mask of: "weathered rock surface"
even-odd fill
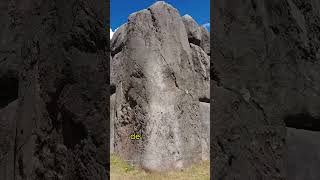
[[[195,25],[189,28],[177,10],[170,5],[163,2],[158,2],[147,9],[131,14],[127,23],[121,26],[115,33],[111,41],[112,58],[111,65],[111,81],[115,88],[114,105],[111,109],[114,115],[114,151],[126,160],[134,160],[137,165],[149,170],[161,171],[179,169],[186,167],[193,163],[209,157],[209,131],[208,126],[210,119],[205,115],[200,116],[200,100],[207,104],[201,112],[208,113],[209,85],[209,56],[200,46],[202,41],[206,43],[210,40],[202,40],[201,30],[196,43],[188,35],[188,29],[199,28]],[[142,140],[130,140],[129,136],[134,133],[142,134]]]
[[[37,179],[107,179],[108,145],[109,140],[108,133],[109,126],[108,95],[108,83],[109,74],[107,66],[109,53],[108,36],[106,29],[106,11],[107,5],[106,1],[85,1],[81,0],[63,1],[54,1],[19,0],[15,1],[1,1],[0,28],[0,124],[0,179],[8,180]]]
[[[209,81],[210,77],[210,65],[209,63],[210,57],[198,46],[190,43],[190,44],[192,55],[193,64],[195,73],[195,86],[197,89],[197,96],[199,97],[199,101],[210,103],[209,101],[210,97],[210,85]]]
[[[114,109],[116,104],[115,100],[116,96],[115,95],[117,94],[112,94],[110,97],[110,152],[113,153],[114,153],[114,127],[115,113],[115,109]]]
[[[320,174],[318,173],[319,169],[320,155],[320,132],[316,131],[310,131],[302,129],[287,128],[287,146],[288,150],[287,154],[288,158],[287,165],[287,180],[300,180],[305,179],[312,180],[316,180],[320,179]]]
[[[209,55],[210,53],[210,36],[208,31],[203,27],[198,25],[193,18],[189,15],[184,15],[182,18],[184,24],[186,28],[187,33],[189,42],[199,46],[201,47],[203,51]]]
[[[208,103],[200,102],[200,106],[199,108],[200,112],[201,126],[201,141],[202,155],[202,159],[205,160],[210,160],[210,135],[210,104]]]
[[[4,108],[3,107],[0,111],[0,145],[1,143],[0,150],[0,179],[13,179],[14,175],[14,151],[15,133],[16,135],[15,128],[15,120],[17,108],[17,99],[9,104]]]
[[[212,102],[211,141],[213,158],[212,176],[216,179],[285,179],[292,176],[286,176],[287,168],[287,149],[291,145],[286,143],[286,130],[285,125],[297,120],[303,122],[307,118],[319,121],[320,109],[320,62],[319,58],[320,38],[319,34],[320,24],[319,3],[315,0],[302,1],[298,0],[248,0],[242,1],[218,0],[213,2],[213,17],[212,56],[211,73],[212,85],[211,92]],[[317,177],[318,171],[311,172]],[[304,123],[293,123],[303,126]],[[303,171],[304,167],[297,170]],[[313,126],[319,126],[316,122]]]

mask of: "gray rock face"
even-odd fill
[[[0,111],[0,145],[1,143],[0,150],[0,179],[8,180],[13,179],[14,175],[14,149],[15,133],[16,135],[15,129],[16,125],[15,124],[15,120],[17,108],[17,100],[12,102],[4,108],[3,107]]]
[[[210,120],[210,104],[208,103],[200,102],[200,108],[199,106],[200,111],[201,127],[201,141],[202,155],[202,159],[205,160],[209,160],[210,158]]]
[[[193,44],[188,37],[188,25],[184,24],[183,18],[175,8],[163,2],[158,2],[147,9],[131,14],[127,23],[121,26],[115,33],[111,41],[112,58],[111,65],[111,82],[115,85],[114,104],[111,108],[114,118],[114,151],[125,159],[135,160],[135,164],[139,165],[148,170],[161,171],[181,169],[193,163],[209,157],[209,140],[209,129],[202,127],[210,122],[208,117],[200,113],[201,108],[199,99],[205,101],[205,107],[201,112],[208,112],[209,86],[209,57],[200,46],[201,42],[201,33],[199,33],[200,43]],[[142,134],[142,140],[130,140],[129,136],[134,133]]]
[[[192,54],[192,57],[195,74],[195,80],[196,78],[195,85],[196,89],[199,100],[204,102],[209,103],[210,95],[210,86],[209,82],[210,76],[210,65],[209,63],[210,57],[198,46],[190,43],[191,50]]]
[[[14,180],[15,163],[14,159],[15,155],[14,153],[16,134],[16,120],[17,116],[16,113],[18,107],[18,103],[19,71],[19,46],[21,42],[21,31],[20,18],[9,15],[15,10],[10,2],[11,1],[1,1],[0,4],[0,88],[0,157],[0,179],[7,180]]]
[[[213,162],[214,166],[212,176],[216,179],[286,179],[287,149],[291,145],[286,143],[286,130],[285,125],[295,124],[303,127],[305,123],[293,123],[297,119],[301,122],[305,121],[305,117],[315,119],[312,126],[319,126],[320,102],[320,81],[319,77],[320,63],[318,54],[320,45],[319,40],[319,3],[315,0],[305,1],[287,0],[273,1],[265,0],[261,1],[251,0],[241,1],[219,0],[213,2],[213,18],[212,55],[211,73],[212,85],[211,93],[213,97],[211,130]],[[307,116],[297,116],[302,113]],[[318,174],[319,170],[311,173]]]
[[[210,56],[211,52],[210,54],[210,34],[205,27],[201,26],[198,28],[200,28],[201,36],[200,46],[203,50],[204,52]]]
[[[201,31],[199,26],[195,21],[190,15],[185,15],[182,17],[187,33],[189,42],[190,42],[196,45],[200,46],[201,36]]]
[[[203,51],[209,55],[210,53],[210,36],[208,31],[203,27],[198,25],[193,18],[189,15],[184,15],[182,18],[184,24],[186,28],[187,33],[189,42],[199,46],[201,47]]]
[[[30,0],[24,1],[19,0],[15,1],[1,1],[0,6],[1,11],[0,18],[0,118],[0,180],[42,179],[107,179],[108,145],[109,137],[107,136],[109,127],[108,100],[108,82],[109,74],[106,61],[109,55],[108,39],[109,37],[106,31],[106,10],[107,6],[105,1],[90,1],[74,0],[66,2],[62,1],[42,1]]]
[[[115,99],[116,98],[115,95],[117,94],[112,94],[110,98],[110,152],[113,153],[114,153],[114,128],[115,112],[115,102],[116,104]]]
[[[312,180],[316,180],[320,179],[320,174],[318,173],[319,169],[320,153],[320,132],[316,131],[311,131],[300,129],[291,128],[287,128],[287,142],[288,148],[287,175],[287,179],[294,180],[300,180],[305,179]]]

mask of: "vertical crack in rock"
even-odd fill
[[[179,90],[179,85],[178,85],[176,77],[173,71],[171,74],[174,79],[175,85]]]
[[[263,108],[257,101],[252,98],[251,99],[251,100],[257,109],[262,112],[264,120],[265,120],[266,123],[268,120],[267,116]]]
[[[156,29],[154,29],[156,32],[157,34],[159,31],[158,27],[159,29],[158,25],[159,27],[159,25],[156,18],[155,17],[155,16],[151,8],[147,8],[148,11],[150,12],[152,20],[152,26]]]
[[[162,54],[160,53],[162,59],[163,59],[167,66],[167,69],[165,69],[169,72],[166,72],[170,74],[169,75],[173,78],[175,85],[178,89],[180,89],[178,83],[177,84],[177,79],[174,72],[170,67],[170,66]]]

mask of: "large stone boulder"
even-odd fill
[[[72,0],[67,2],[63,1],[49,1],[23,0],[9,1],[0,2],[0,19],[0,106],[0,179],[10,180],[39,179],[108,179],[108,144],[109,140],[108,131],[109,125],[108,82],[109,76],[108,65],[109,47],[108,43],[109,37],[106,31],[107,2],[98,0],[94,1]]]
[[[196,78],[195,85],[196,89],[199,100],[205,102],[209,103],[210,95],[210,85],[209,81],[210,77],[210,56],[207,55],[202,48],[198,46],[190,43],[192,57],[195,74],[195,80]]]
[[[146,169],[158,171],[181,169],[201,160],[204,151],[204,159],[208,159],[209,148],[208,144],[209,134],[208,128],[209,118],[200,116],[200,99],[209,99],[209,57],[197,43],[190,42],[187,31],[188,25],[184,24],[183,19],[175,8],[168,4],[160,1],[148,8],[130,15],[127,22],[116,31],[111,41],[112,58],[111,65],[111,80],[115,87],[115,104],[110,110],[114,110],[114,151],[124,159],[132,161]],[[142,140],[130,140],[130,135],[134,133],[142,135]],[[207,129],[202,129],[202,123]]]
[[[290,117],[303,113],[315,120],[320,114],[320,71],[319,50],[320,46],[319,35],[320,24],[319,4],[316,0],[304,1],[280,0],[264,0],[260,1],[254,0],[237,1],[227,0],[213,1],[213,18],[212,55],[211,73],[212,83],[211,94],[213,99],[211,128],[212,136],[212,150],[214,166],[212,176],[216,179],[280,179],[286,179],[287,149],[290,144],[286,144],[286,124],[295,119]]]
[[[195,45],[197,45],[201,47],[203,51],[209,55],[210,55],[210,35],[206,28],[202,26],[199,26],[195,20],[189,15],[187,14],[182,17],[183,22],[185,25],[188,37],[189,42]]]

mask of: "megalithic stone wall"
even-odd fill
[[[111,108],[113,120],[114,134],[113,142],[114,146],[114,152],[120,155],[123,159],[133,161],[147,170],[163,171],[184,168],[203,159],[209,159],[209,133],[208,124],[210,124],[209,113],[209,84],[210,80],[209,73],[209,34],[207,30],[200,26],[190,17],[181,17],[178,11],[168,3],[158,2],[148,8],[137,12],[130,15],[127,23],[123,24],[115,33],[111,41],[111,82],[115,89],[112,99]],[[142,140],[130,140],[129,136],[134,133],[142,135]],[[206,104],[201,111],[200,101]]]

